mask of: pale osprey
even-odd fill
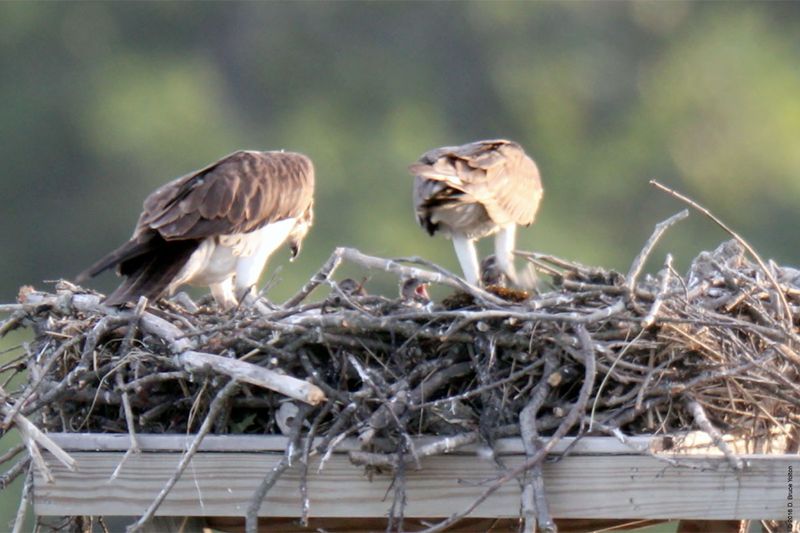
[[[257,282],[270,255],[287,239],[293,259],[299,252],[301,244],[312,222],[313,212],[314,170],[311,160],[303,154],[281,151],[237,151],[208,166],[163,185],[148,196],[134,232],[130,240],[97,262],[79,276],[79,280],[94,276],[114,266],[126,279],[105,301],[108,306],[137,301],[141,295],[152,301],[184,284],[208,286],[215,300],[226,309],[238,305]]]
[[[505,139],[478,141],[460,146],[436,148],[423,154],[418,162],[409,167],[414,177],[414,205],[418,222],[431,236],[438,232],[451,239],[466,280],[475,285],[481,280],[474,240],[495,233],[495,254],[498,267],[513,281],[517,281],[512,258],[516,225],[530,225],[534,220],[543,191],[537,166],[517,143]]]

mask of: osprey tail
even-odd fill
[[[135,303],[142,295],[152,302],[158,299],[168,288],[170,284],[179,273],[197,247],[197,241],[167,241],[150,251],[119,263],[119,272],[127,278],[102,302],[107,305],[120,305],[128,302]]]

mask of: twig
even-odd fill
[[[305,420],[309,409],[307,405],[301,404],[297,415],[294,419],[291,426],[290,439],[285,451],[284,455],[280,462],[272,468],[262,481],[254,493],[251,499],[246,512],[245,529],[246,533],[258,533],[258,512],[268,492],[302,452],[299,442],[303,423]]]
[[[30,456],[22,458],[10,468],[1,475],[0,476],[0,491],[4,490],[24,472],[28,469],[32,462]]]
[[[295,307],[303,301],[315,288],[329,279],[342,261],[342,248],[336,248],[329,258],[315,275],[301,289],[301,290],[289,299],[281,306],[285,309],[290,309]]]
[[[28,315],[25,311],[21,309],[12,312],[11,316],[4,321],[0,322],[0,338],[4,337],[7,333],[21,326],[22,320]]]
[[[321,422],[326,419],[333,407],[333,402],[327,402],[322,408],[319,413],[315,416],[304,441],[300,458],[301,466],[300,479],[301,511],[301,523],[304,527],[308,527],[308,517],[310,510],[310,500],[308,494],[308,484],[307,480],[309,463],[309,459],[312,453],[313,442]]]
[[[112,480],[116,479],[120,472],[124,464],[131,455],[140,453],[140,447],[136,436],[135,421],[128,392],[125,390],[124,367],[120,366],[117,370],[115,376],[115,382],[122,395],[123,410],[130,439],[130,446],[120,462],[113,472],[110,478]],[[125,357],[128,353],[137,328],[142,315],[147,305],[147,297],[141,297],[137,304],[128,326],[128,330],[120,346],[119,353],[121,357]]]
[[[338,248],[337,251],[341,250],[342,258],[366,268],[375,269],[393,273],[401,277],[413,277],[425,282],[441,284],[464,291],[478,299],[496,305],[506,305],[505,301],[477,287],[473,286],[451,273],[423,259],[414,257],[392,260],[366,255],[353,248]],[[399,262],[410,262],[435,267],[436,273],[412,267],[404,266]]]
[[[124,379],[122,375],[122,367],[117,372],[115,378],[117,386],[122,392],[122,401],[125,418],[130,440],[130,446],[117,466],[110,477],[110,481],[116,479],[121,471],[123,466],[131,455],[140,453],[140,447],[136,436],[135,421],[128,394],[124,387]]]
[[[651,307],[649,312],[644,318],[641,324],[643,329],[648,328],[653,325],[663,304],[667,291],[670,285],[670,281],[672,272],[672,254],[667,254],[661,276],[661,283],[656,298]]]
[[[389,518],[387,522],[385,532],[390,533],[394,530],[399,532],[403,531],[403,525],[405,509],[407,501],[406,484],[406,462],[400,462],[394,472],[391,488],[393,492],[392,504],[389,511]],[[405,442],[401,446],[401,455],[405,447]]]
[[[61,344],[49,357],[41,369],[38,369],[38,376],[35,376],[32,383],[29,383],[25,390],[16,400],[11,408],[5,412],[5,417],[0,427],[7,428],[15,416],[22,411],[23,407],[39,388],[54,364],[58,361],[67,350],[80,343],[83,337],[77,336]],[[0,401],[8,396],[5,392],[0,392]]]
[[[204,421],[187,450],[183,455],[174,472],[142,516],[133,524],[127,528],[127,533],[134,533],[140,531],[152,518],[159,507],[177,482],[196,453],[203,439],[213,427],[216,417],[230,397],[238,391],[240,385],[234,380],[230,380],[217,394],[211,403]]]
[[[369,466],[396,470],[400,463],[410,463],[419,458],[450,453],[462,447],[480,441],[480,434],[476,431],[443,437],[433,442],[415,448],[416,457],[409,454],[383,454],[358,450],[352,450],[348,452],[349,459],[354,465],[363,466]]]
[[[531,398],[520,414],[519,425],[524,447],[528,458],[535,456],[542,447],[537,426],[536,418],[538,413],[548,396],[551,388],[550,380],[559,361],[553,353],[546,353],[545,358],[545,364],[542,375],[538,383],[531,394]],[[522,494],[522,506],[525,523],[524,531],[536,531],[537,526],[544,531],[550,533],[555,533],[557,529],[550,513],[546,498],[541,462],[534,465],[527,473]]]
[[[684,210],[657,224],[653,232],[648,240],[633,262],[626,277],[626,284],[631,295],[635,289],[636,281],[648,258],[653,249],[664,233],[674,224],[687,218],[689,214],[688,210]]]
[[[468,515],[489,497],[507,482],[523,473],[544,459],[549,452],[575,424],[585,411],[595,378],[595,358],[592,340],[588,333],[582,325],[576,325],[575,330],[581,342],[581,346],[584,358],[585,370],[584,380],[577,401],[548,442],[531,457],[518,466],[501,477],[490,486],[463,511],[453,514],[449,518],[422,531],[421,533],[431,533],[442,531]]]
[[[49,451],[70,471],[75,471],[76,463],[74,459],[34,424],[24,416],[18,413],[13,417],[13,421],[18,430],[23,442],[27,448],[32,459],[48,481],[53,481],[52,475],[49,468],[43,458],[37,444],[40,445]],[[0,413],[5,414],[11,409],[5,404],[0,403]],[[0,390],[0,402],[6,396],[4,391]]]
[[[691,412],[695,422],[699,428],[709,434],[714,444],[724,455],[726,459],[733,469],[737,471],[742,471],[746,465],[744,461],[734,453],[717,428],[711,423],[702,406],[693,398],[687,397],[685,401],[690,412]]]
[[[33,482],[33,468],[29,467],[24,483],[20,501],[16,515],[12,533],[21,533],[23,530],[25,519],[31,499]]]
[[[188,378],[189,373],[182,371],[173,371],[171,372],[162,372],[150,374],[136,380],[131,381],[123,385],[122,391],[140,391],[153,384],[169,381]]]
[[[25,447],[24,444],[17,444],[8,450],[0,456],[0,466],[13,458],[26,448]]]
[[[619,353],[614,360],[600,384],[598,388],[598,391],[592,404],[589,422],[589,430],[591,431],[596,416],[596,410],[602,397],[602,392],[609,380],[610,380],[615,367],[621,361],[623,356],[627,353],[630,347],[634,345],[639,338],[644,335],[645,331],[643,328],[632,341],[626,344],[624,348]]]
[[[775,289],[781,305],[784,320],[791,326],[792,316],[791,308],[781,287],[771,270],[767,266],[756,251],[740,236],[704,207],[680,193],[663,185],[655,180],[650,180],[650,184],[656,187],[689,205],[709,218],[729,234],[741,245],[745,248],[756,261]]]
[[[474,397],[496,388],[515,381],[524,376],[530,375],[532,371],[543,364],[543,360],[538,360],[533,363],[524,367],[521,369],[510,374],[506,377],[492,382],[484,386],[480,386],[463,393],[439,399],[418,404],[412,404],[411,409],[418,410],[444,404],[448,404],[454,401],[458,401]]]
[[[211,354],[192,351],[188,351],[179,355],[177,359],[188,371],[203,371],[208,368],[242,382],[248,383],[272,390],[291,398],[313,405],[316,405],[326,400],[326,396],[320,388],[308,382],[283,374],[278,373],[256,365],[235,359],[227,358]]]

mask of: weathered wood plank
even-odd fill
[[[681,434],[665,435],[644,435],[628,437],[626,445],[611,437],[587,436],[575,442],[575,437],[563,437],[554,448],[551,454],[562,454],[569,449],[571,455],[590,454],[612,454],[629,455],[649,451],[657,453],[718,455],[722,452],[713,445],[713,439],[703,431],[693,431]],[[199,451],[238,452],[283,452],[288,442],[288,437],[278,435],[207,435],[200,446]],[[65,451],[126,451],[130,446],[129,434],[105,434],[49,433],[49,437]],[[784,432],[776,430],[773,435],[760,437],[754,440],[736,439],[727,435],[723,438],[736,453],[781,453],[787,449],[787,438]],[[154,434],[140,434],[136,436],[143,451],[185,451],[194,439],[194,435]],[[524,448],[519,438],[506,438],[495,441],[494,452],[498,455],[515,455],[524,454]],[[346,439],[337,446],[335,453],[362,449],[357,439]],[[482,445],[470,444],[451,453],[473,455]],[[436,437],[421,437],[413,440],[419,446],[423,446],[437,439]]]
[[[648,456],[625,455],[595,456],[570,455],[559,462],[545,465],[544,476],[554,518],[686,518],[709,519],[785,519],[786,511],[786,480],[789,464],[798,472],[800,460],[797,456],[744,455],[751,466],[738,477],[720,457],[681,457],[681,462],[696,468],[676,468]],[[180,459],[180,453],[144,453],[130,457],[116,481],[108,482],[123,453],[117,452],[72,452],[78,463],[78,472],[70,472],[48,455],[56,482],[48,485],[38,471],[34,481],[34,507],[38,515],[86,514],[91,515],[131,515],[144,511]],[[263,476],[282,456],[276,453],[227,453],[199,452],[158,513],[165,516],[243,516],[251,494]],[[474,455],[451,455],[425,458],[422,470],[407,472],[408,502],[407,516],[446,516],[463,508],[484,490],[487,480],[497,474],[493,464]],[[310,467],[311,516],[348,517],[384,517],[392,502],[384,498],[391,484],[390,476],[375,475],[371,482],[342,455],[334,454],[318,475],[316,461]],[[261,510],[261,516],[297,516],[300,511],[297,470],[290,470],[270,492]],[[510,482],[476,510],[475,517],[515,517],[519,510],[519,485]],[[522,457],[509,456],[504,461],[511,467],[520,463]]]
[[[622,454],[627,455],[638,453],[634,450],[663,449],[662,436],[638,436],[629,438],[629,445],[622,444],[616,439],[608,437],[584,437],[575,443],[575,437],[565,437],[554,447],[553,454],[560,454],[569,449],[571,454]],[[207,435],[202,442],[198,451],[231,452],[283,452],[288,442],[288,438],[280,435]],[[130,437],[126,434],[96,434],[48,433],[49,437],[66,451],[126,451],[130,446]],[[185,451],[193,440],[195,435],[168,435],[138,434],[137,439],[142,450],[147,451]],[[522,442],[517,438],[498,439],[494,447],[496,453],[500,455],[514,455],[525,454]],[[362,449],[357,439],[345,439],[336,447],[336,453]],[[481,445],[467,445],[453,453],[473,455]],[[422,437],[413,440],[419,447],[436,440],[436,437]]]

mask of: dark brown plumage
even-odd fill
[[[237,151],[206,167],[165,184],[147,197],[134,233],[130,240],[84,271],[78,279],[92,277],[115,265],[126,280],[106,300],[107,304],[114,305],[137,300],[142,295],[154,300],[185,282],[211,286],[215,298],[224,293],[225,305],[231,305],[229,292],[241,260],[251,258],[256,263],[265,255],[260,265],[247,265],[247,272],[241,271],[241,277],[257,278],[271,251],[261,245],[272,238],[276,247],[287,239],[294,257],[312,221],[313,213],[314,170],[310,159],[302,154],[276,151],[271,152]],[[236,278],[237,297],[241,298],[245,280]],[[259,231],[268,227],[280,228],[278,236]]]

